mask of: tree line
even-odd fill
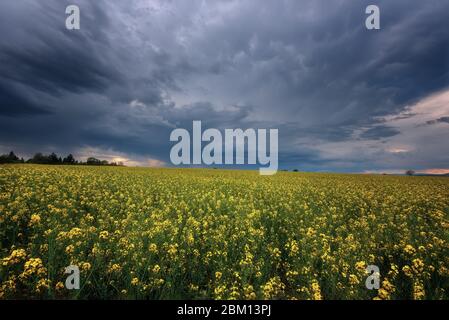
[[[0,164],[11,163],[23,163],[42,164],[65,165],[85,165],[108,166],[124,166],[123,162],[109,162],[105,160],[101,160],[93,157],[90,157],[84,162],[76,160],[72,154],[70,154],[63,158],[54,153],[47,155],[41,153],[37,153],[31,158],[25,161],[24,158],[20,158],[12,151],[8,154],[0,155]]]

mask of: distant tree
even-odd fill
[[[68,156],[64,158],[62,162],[64,163],[62,164],[67,164],[72,165],[76,163],[76,161],[72,154],[69,154]]]
[[[298,169],[295,169],[292,171],[297,172],[298,172]]]
[[[56,155],[55,153],[51,153],[48,157],[49,163],[52,164],[58,164],[62,163],[62,162],[61,158]]]
[[[413,176],[415,173],[415,171],[413,170],[408,170],[404,173],[409,176]]]
[[[57,164],[73,165],[77,164],[84,165],[109,166],[124,166],[123,162],[112,162],[110,163],[106,160],[101,160],[93,157],[89,157],[86,162],[80,162],[76,160],[72,154],[68,155],[63,159],[54,152],[48,155],[45,155],[40,152],[38,152],[31,158],[26,161],[26,163],[41,164],[50,164],[59,165]],[[0,155],[0,163],[25,163],[24,159],[16,156],[12,150],[9,154]]]
[[[13,151],[11,151],[8,156],[9,159],[14,162],[18,162],[19,160],[19,158],[15,155]]]
[[[61,164],[63,160],[54,153],[52,153],[49,155],[43,155],[43,154],[39,152],[34,155],[33,158],[27,161],[28,163],[41,164]]]
[[[0,155],[0,163],[20,163],[21,161],[14,153],[12,150],[9,154]]]
[[[48,157],[43,155],[43,154],[39,152],[34,155],[33,158],[28,161],[28,162],[38,164],[48,164],[49,162],[49,161]]]
[[[87,165],[101,165],[101,160],[97,159],[93,157],[89,157],[86,162]]]

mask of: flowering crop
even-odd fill
[[[259,176],[258,172],[198,169],[162,169],[62,166],[13,165],[0,167],[0,298],[125,299],[211,298],[216,299],[449,299],[449,179],[436,177],[412,177],[279,172],[276,176]],[[64,271],[68,265],[77,265],[81,273],[81,290],[67,290],[63,284],[67,276]],[[368,290],[365,285],[366,265],[378,265],[381,273],[380,289]]]

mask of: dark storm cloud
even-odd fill
[[[394,136],[399,134],[401,132],[400,131],[394,128],[386,126],[377,126],[367,130],[360,135],[361,138],[366,139],[375,140],[379,140],[383,138],[386,138]]]
[[[314,140],[320,140],[334,142],[338,142],[347,140],[351,139],[353,132],[354,128],[350,125],[346,124],[342,124],[337,126],[320,126],[320,125],[305,127],[299,127],[297,123],[290,122],[282,124],[280,135],[285,136],[285,140],[291,140],[291,137],[305,137],[310,138]]]
[[[96,16],[89,18],[89,15],[83,16],[83,25],[93,31],[85,32],[71,33],[65,28],[64,17],[60,12],[65,12],[64,1],[42,1],[42,7],[37,6],[29,1],[24,1],[16,6],[6,1],[1,4],[7,7],[2,9],[2,18],[0,24],[2,30],[11,29],[10,23],[14,23],[11,32],[7,32],[0,40],[0,73],[2,78],[12,83],[19,83],[34,89],[56,95],[61,94],[62,90],[73,92],[94,91],[100,91],[110,86],[111,82],[118,81],[120,76],[114,66],[103,53],[112,47],[106,35],[98,32],[108,24],[106,17],[98,6],[102,2],[91,2],[88,7]],[[11,16],[16,19],[11,21]]]
[[[446,117],[442,117],[434,120],[430,120],[425,123],[428,125],[432,125],[440,123],[449,123],[449,116],[444,116]]]
[[[0,146],[30,151],[51,150],[70,153],[88,146],[168,161],[170,145],[168,137],[174,127],[191,128],[192,120],[202,120],[204,128],[279,128],[280,166],[319,169],[349,170],[350,166],[361,170],[373,166],[370,156],[383,157],[381,142],[399,136],[400,130],[382,122],[380,117],[398,114],[417,101],[448,86],[449,30],[446,26],[449,3],[441,1],[376,1],[381,10],[381,30],[369,31],[364,27],[366,1],[266,1],[262,4],[258,1],[106,1],[6,0],[0,2],[0,29],[4,30],[0,39]],[[81,31],[65,30],[65,6],[76,3],[81,8]],[[376,143],[352,153],[354,141]],[[427,151],[429,165],[438,157]]]
[[[0,81],[0,116],[14,117],[16,116],[39,115],[48,114],[49,112],[44,106],[38,105],[40,104],[29,100],[23,95],[18,92],[15,89]]]

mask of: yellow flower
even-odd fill
[[[41,293],[49,288],[50,284],[50,280],[48,279],[40,279],[37,283],[35,289],[37,293]]]
[[[405,246],[404,251],[406,253],[410,255],[412,255],[416,252],[415,248],[411,245],[410,246],[409,244]]]
[[[256,294],[252,285],[246,285],[244,288],[244,298],[248,300],[255,300],[256,298]]]
[[[99,238],[103,240],[107,240],[109,236],[109,235],[108,231],[101,231],[99,235]]]
[[[385,300],[390,299],[390,293],[386,290],[384,288],[380,288],[378,291],[378,297],[381,299]]]
[[[73,253],[75,248],[74,245],[70,245],[66,247],[65,252],[70,255],[71,254]]]
[[[159,265],[156,264],[153,268],[152,270],[154,273],[158,273],[160,270],[161,269]]]
[[[312,283],[311,287],[312,295],[312,299],[315,300],[320,300],[322,299],[321,290],[319,284],[317,280],[313,280]]]
[[[279,258],[281,255],[281,250],[280,252],[279,248],[274,248],[271,252],[272,256],[275,258]]]
[[[218,280],[220,280],[222,276],[222,273],[218,271],[216,272],[215,273],[215,278]]]
[[[290,250],[290,254],[292,255],[296,255],[299,251],[299,246],[296,240],[292,240],[291,242],[286,245],[287,249],[289,248]]]
[[[425,297],[425,293],[423,284],[421,282],[417,281],[414,283],[413,290],[413,296],[415,300],[420,300],[424,298]]]
[[[390,283],[388,279],[384,279],[382,283],[382,287],[387,291],[391,293],[395,291],[395,288],[393,284]]]
[[[157,245],[155,243],[151,243],[149,246],[149,251],[153,253],[157,253]]]
[[[108,268],[108,273],[120,272],[122,268],[121,267],[119,264],[114,264]]]
[[[262,289],[264,296],[265,299],[273,299],[282,296],[284,292],[285,286],[282,282],[279,276],[275,276],[270,279],[266,284],[262,286]]]
[[[131,285],[136,286],[139,284],[139,279],[136,277],[134,277],[131,281]]]
[[[389,276],[393,278],[396,277],[399,273],[398,266],[395,264],[391,264],[391,269],[388,273]]]
[[[198,291],[199,287],[200,286],[191,283],[190,285],[189,283],[189,289],[192,291]]]
[[[414,272],[418,274],[422,272],[423,272],[424,268],[424,262],[420,259],[417,258],[412,261],[412,267]]]
[[[84,271],[87,271],[91,269],[91,264],[87,262],[83,262],[81,265],[81,269]]]
[[[352,285],[356,285],[360,283],[360,282],[356,275],[351,274],[350,276],[349,274],[349,283]]]
[[[41,217],[37,214],[32,214],[30,220],[29,226],[30,224],[30,226],[37,225],[40,223],[41,219]]]
[[[63,282],[60,281],[56,283],[55,288],[57,291],[60,291],[65,288],[65,284],[64,286]]]
[[[39,258],[31,258],[26,262],[25,263],[24,267],[24,271],[21,275],[21,277],[26,278],[32,275],[36,275],[41,276],[45,274],[46,274],[47,270],[46,269],[43,265],[42,260]]]
[[[178,249],[178,244],[171,244],[169,247],[168,251],[167,251],[169,255],[174,256],[176,255],[178,250],[177,247]]]
[[[355,268],[360,272],[364,272],[366,271],[366,267],[367,265],[365,261],[358,261],[357,263],[356,261]]]
[[[11,252],[10,256],[2,259],[2,265],[4,266],[17,264],[26,259],[26,251],[23,249],[16,249]]]
[[[410,277],[414,276],[413,275],[411,268],[407,265],[405,265],[402,269],[402,270],[406,276]]]

